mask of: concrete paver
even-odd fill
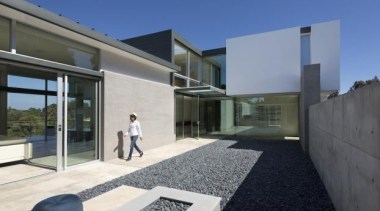
[[[146,192],[148,190],[133,187],[129,186],[121,186],[117,188],[115,188],[115,189],[103,194],[99,196],[84,202],[83,204],[84,208],[84,210],[93,211],[104,211],[113,210],[123,205],[133,199],[136,198]]]
[[[79,192],[119,177],[164,160],[181,154],[199,147],[217,141],[214,139],[185,139],[172,144],[149,150],[144,151],[144,157],[133,157],[131,161],[126,161],[122,159],[115,159],[105,162],[98,161],[79,166],[74,167],[65,171],[48,174],[27,179],[11,183],[0,185],[0,210],[21,210],[19,211],[31,210],[35,204],[44,199],[55,195],[67,193],[77,193]],[[121,202],[122,197],[113,197],[111,196],[121,194],[125,191],[115,190],[117,191],[104,196],[101,195],[84,203],[86,207],[93,207],[97,204],[101,204],[106,203],[110,210],[114,203],[116,209]],[[141,193],[141,190],[134,189],[130,187],[126,190],[130,195],[132,191],[136,194]],[[129,200],[126,196],[125,201]]]

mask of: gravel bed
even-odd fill
[[[332,203],[310,159],[305,156],[298,142],[280,141],[264,141],[242,140],[238,141],[220,140],[140,170],[94,187],[78,194],[84,201],[123,185],[146,189],[151,189],[157,186],[161,186],[221,197],[221,210],[227,210],[304,210],[334,210]]]
[[[160,198],[148,206],[141,210],[142,211],[174,211],[172,210],[179,211],[185,211],[192,205],[189,203],[184,203],[171,200],[163,198]]]

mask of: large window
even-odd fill
[[[10,40],[10,21],[4,18],[0,17],[0,50],[9,51],[10,47],[9,48]]]
[[[221,88],[221,68],[226,65],[225,64],[225,55],[220,55],[216,56],[213,56],[204,58],[203,65],[203,78],[202,82],[206,84],[211,85],[215,87]]]
[[[25,151],[25,159],[28,159],[30,163],[56,168],[57,141],[56,131],[57,115],[57,98],[56,90],[57,88],[56,75],[54,74],[26,70],[3,65],[0,71],[0,139],[0,144],[7,145],[17,142],[22,142],[27,143],[30,150]]]
[[[251,136],[260,138],[283,139],[287,136],[299,136],[298,127],[298,95],[280,95],[278,96],[248,97],[228,98],[206,98],[201,101],[200,111],[201,125],[201,134],[214,135],[232,135]]]
[[[211,85],[211,77],[212,69],[212,65],[209,61],[205,60],[203,62],[203,77],[202,81],[203,83]]]
[[[181,46],[177,44],[175,44],[174,49],[174,63],[182,68],[181,69],[179,73],[180,74],[186,76],[187,76],[187,50]]]
[[[201,61],[200,57],[194,54],[195,53],[190,53],[190,78],[194,79],[199,81],[199,74],[201,67]]]
[[[174,63],[179,66],[180,66],[181,70],[177,73],[182,76],[178,77],[178,75],[174,77],[174,85],[179,87],[198,86],[199,86],[201,78],[201,75],[202,61],[201,57],[196,54],[183,46],[177,43],[175,43],[174,48]]]
[[[18,54],[22,54],[34,57],[57,62],[70,65],[94,70],[98,70],[98,54],[96,49],[71,40],[66,39],[62,37],[46,32],[24,24],[17,23],[16,32],[16,51]]]

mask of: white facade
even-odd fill
[[[340,89],[340,21],[332,21],[323,23],[311,25],[311,35],[310,39],[311,55],[311,64],[321,64],[321,91],[331,91]]]
[[[301,52],[301,27],[297,27],[271,32],[252,35],[229,39],[227,40],[226,77],[226,94],[232,96],[242,96],[268,94],[291,93],[299,93],[300,91],[301,64],[301,53],[310,56],[309,60],[311,64],[321,63],[321,87],[322,91],[339,90],[339,35],[340,37],[339,21],[330,22],[317,24],[311,26],[310,40],[309,47],[302,49],[310,49],[310,52]]]

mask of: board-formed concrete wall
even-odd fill
[[[130,142],[129,137],[123,139],[123,134],[128,130],[129,120],[129,114],[135,111],[141,124],[144,141],[138,141],[138,145],[144,150],[150,149],[175,142],[174,117],[174,88],[168,85],[141,79],[113,72],[104,71],[104,82],[103,86],[104,90],[103,109],[103,139],[101,148],[103,156],[101,160],[110,160],[122,156],[127,157],[128,155]]]
[[[376,83],[357,90],[321,103],[311,106],[309,116],[310,143],[309,148],[310,156],[325,185],[332,200],[337,210],[380,210],[380,83]]]

